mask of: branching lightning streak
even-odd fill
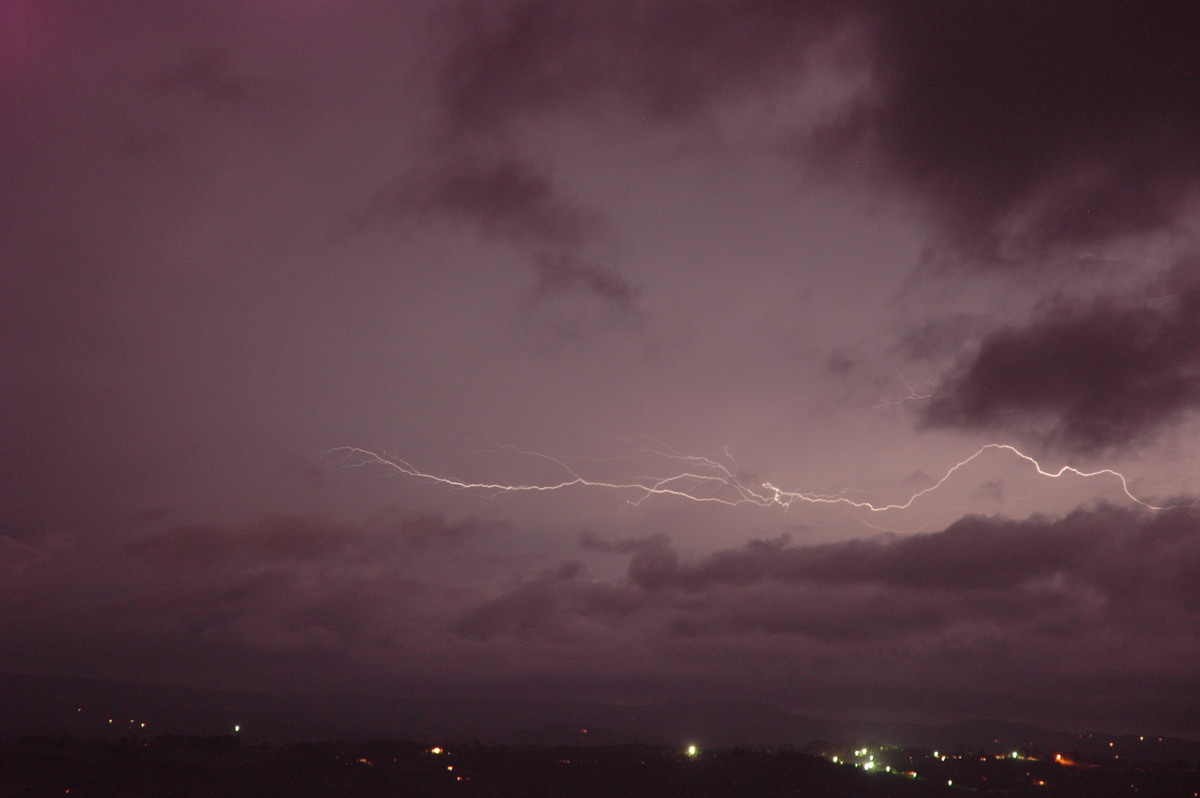
[[[896,372],[897,376],[907,390],[907,394],[902,397],[884,400],[875,406],[876,409],[904,404],[910,401],[919,401],[932,398],[933,395],[928,393],[918,394],[902,373]]]
[[[422,471],[406,460],[356,447],[338,447],[327,452],[339,457],[338,463],[346,467],[381,466],[412,478],[459,489],[490,494],[556,492],[578,487],[613,491],[624,496],[629,504],[638,505],[649,498],[657,496],[673,497],[694,502],[788,508],[798,503],[841,506],[876,513],[908,509],[920,499],[938,490],[958,472],[988,452],[1006,452],[1030,464],[1040,476],[1056,479],[1069,475],[1085,478],[1112,477],[1118,482],[1124,495],[1136,504],[1151,510],[1168,509],[1139,498],[1130,490],[1127,477],[1109,467],[1087,472],[1066,464],[1056,470],[1049,470],[1033,457],[1008,444],[988,443],[966,458],[950,467],[935,483],[898,502],[879,504],[836,494],[824,494],[782,489],[769,482],[749,484],[727,465],[711,458],[684,454],[665,446],[657,449],[643,448],[642,453],[685,464],[686,470],[664,476],[643,476],[614,481],[594,479],[583,476],[562,459],[513,447],[505,447],[525,456],[547,460],[563,470],[566,476],[563,480],[537,483],[474,482]]]

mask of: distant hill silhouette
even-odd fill
[[[624,705],[595,702],[551,702],[450,698],[417,698],[351,694],[275,694],[254,691],[210,690],[87,679],[38,676],[0,671],[0,736],[25,734],[112,737],[172,734],[203,735],[237,734],[245,741],[280,743],[326,739],[367,740],[376,738],[475,741],[488,745],[547,745],[596,746],[635,742],[676,747],[693,742],[705,747],[804,746],[813,741],[859,741],[918,748],[996,752],[1031,750],[1073,752],[1092,757],[1117,756],[1131,761],[1200,762],[1200,742],[1173,737],[1073,733],[997,720],[972,720],[946,725],[850,722],[805,717],[762,704],[724,701]]]

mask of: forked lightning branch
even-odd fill
[[[750,482],[739,476],[737,466],[728,455],[728,463],[706,457],[684,454],[665,446],[641,449],[637,456],[656,460],[662,473],[655,476],[634,476],[612,479],[592,478],[564,459],[511,447],[500,447],[524,457],[548,461],[561,471],[562,479],[538,482],[475,481],[423,470],[406,459],[357,447],[338,447],[327,452],[338,464],[347,467],[378,467],[418,480],[493,497],[508,493],[545,493],[581,489],[600,490],[615,493],[633,506],[656,497],[704,503],[789,508],[800,504],[835,505],[872,513],[883,513],[908,509],[923,498],[938,491],[959,471],[990,452],[1004,454],[1024,462],[1040,477],[1051,479],[1070,477],[1111,481],[1130,501],[1150,510],[1168,509],[1133,494],[1126,475],[1108,468],[1087,471],[1068,465],[1052,469],[1012,445],[989,442],[964,459],[952,465],[931,485],[899,501],[882,503],[852,498],[848,496],[786,489],[769,482]]]

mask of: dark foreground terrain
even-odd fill
[[[837,746],[818,751],[752,750],[689,751],[639,745],[588,747],[484,747],[477,745],[434,747],[408,742],[379,741],[360,744],[243,745],[240,738],[167,735],[149,739],[90,740],[40,737],[19,737],[0,744],[0,796],[127,798],[208,796],[305,797],[448,796],[767,796],[845,797],[1002,795],[1017,796],[1121,796],[1192,797],[1200,793],[1196,763],[1115,764],[1073,761],[1060,755],[940,754],[923,749],[863,748],[842,756],[831,753]]]

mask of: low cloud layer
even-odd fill
[[[63,535],[49,537],[35,545],[4,538],[4,604],[22,611],[5,616],[4,666],[36,666],[49,672],[71,672],[71,664],[90,655],[93,674],[161,681],[167,673],[205,682],[205,673],[247,678],[241,669],[258,657],[279,657],[281,667],[297,666],[300,683],[315,678],[330,661],[346,665],[407,629],[418,619],[438,615],[437,603],[450,587],[436,585],[439,564],[472,539],[504,537],[503,526],[387,510],[359,523],[336,523],[320,516],[274,516],[240,529],[206,525],[168,528],[149,534],[107,536]],[[285,678],[280,672],[262,675]]]
[[[1060,590],[1066,593],[1094,591],[1112,608],[1128,609],[1145,601],[1166,603],[1187,614],[1200,609],[1200,593],[1190,587],[1187,575],[1200,552],[1195,533],[1200,527],[1200,515],[1188,508],[1152,513],[1103,507],[1093,510],[1077,510],[1064,517],[1021,520],[969,516],[936,533],[858,539],[828,544],[791,544],[787,538],[753,541],[741,548],[713,553],[689,564],[646,547],[636,554],[629,568],[632,581],[647,590],[673,589],[696,594],[725,587],[743,588],[764,584],[842,587],[859,586],[933,598],[941,596],[987,608],[989,595]]]
[[[456,523],[395,513],[359,524],[333,524],[320,518],[274,518],[241,530],[175,529],[102,551],[65,539],[30,547],[6,540],[5,602],[24,611],[5,619],[5,661],[77,656],[87,648],[98,672],[146,677],[146,662],[193,667],[224,678],[264,655],[286,665],[294,684],[331,686],[364,676],[377,686],[440,671],[447,684],[463,677],[483,692],[552,669],[546,689],[564,687],[582,673],[562,669],[567,662],[627,663],[622,679],[658,694],[665,667],[683,682],[706,683],[718,678],[761,699],[757,681],[820,704],[805,685],[812,672],[795,682],[775,671],[780,657],[826,664],[819,682],[854,709],[853,682],[874,684],[867,697],[907,690],[918,706],[936,699],[927,686],[936,682],[947,695],[1008,689],[1021,706],[1053,700],[1096,718],[1123,710],[1119,697],[1084,709],[1092,685],[1114,681],[1155,688],[1185,707],[1198,697],[1183,677],[1200,651],[1200,593],[1193,577],[1200,565],[1200,514],[1190,508],[1154,513],[1103,506],[1059,517],[1019,521],[968,516],[937,533],[807,544],[772,538],[701,556],[683,556],[663,539],[611,544],[585,540],[585,550],[630,555],[627,576],[598,579],[582,561],[567,559],[527,575],[474,580],[452,563],[507,532],[469,521]],[[455,663],[462,657],[495,659],[498,671],[468,676]],[[71,631],[72,618],[90,628],[83,638]],[[686,651],[707,652],[688,665]]]

